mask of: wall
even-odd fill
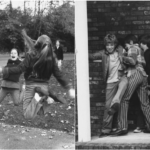
[[[150,2],[148,1],[125,1],[127,2],[122,1],[118,2],[119,1],[99,1],[95,2],[93,1],[89,1],[87,2],[88,18],[88,31],[89,49],[89,53],[93,53],[102,49],[103,49],[103,40],[104,36],[108,33],[112,33],[116,35],[120,41],[121,42],[123,41],[122,40],[126,35],[131,33],[139,36],[143,34],[149,34],[150,32]],[[104,108],[105,96],[105,85],[103,81],[102,74],[102,70],[101,63],[99,62],[89,62],[90,76],[90,91],[91,113],[91,121],[92,135],[96,135],[100,132],[102,125],[103,112]]]

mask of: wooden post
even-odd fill
[[[81,142],[86,142],[91,140],[91,132],[90,113],[90,100],[89,81],[89,71],[88,52],[88,37],[87,18],[87,2],[85,1],[75,1],[75,32],[76,52],[76,59],[77,87],[77,99],[78,119],[78,141]]]

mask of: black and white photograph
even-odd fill
[[[76,145],[76,149],[149,149],[150,147],[150,77],[150,1],[75,1],[75,43],[76,49],[75,53],[76,61],[76,103],[77,101],[76,110],[76,135],[75,139]]]
[[[75,117],[74,113],[75,109],[75,83],[74,79],[75,71],[75,35],[74,30],[75,2],[71,0],[0,0],[0,149],[75,149]]]

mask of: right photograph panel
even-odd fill
[[[77,81],[76,100],[76,149],[119,149],[142,148],[146,149],[150,144],[149,140],[150,134],[150,94],[149,90],[150,80],[149,74],[150,74],[150,15],[150,1],[75,1],[75,35],[76,57],[76,77]]]

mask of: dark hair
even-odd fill
[[[52,73],[52,71],[54,63],[54,59],[52,45],[51,39],[46,35],[41,35],[37,40],[34,47],[38,51],[39,55],[38,59],[34,65],[33,68],[34,70],[38,75],[41,79],[49,79],[49,78]]]
[[[115,43],[113,44],[117,45],[118,41],[115,35],[113,34],[107,34],[104,38],[104,45],[106,45],[108,43]]]
[[[130,34],[126,36],[124,40],[124,44],[128,43],[129,45],[132,40],[133,44],[138,43],[138,37],[136,35]]]
[[[17,52],[19,57],[19,50],[16,48],[12,48],[10,52],[15,49]]]
[[[150,47],[150,35],[144,35],[140,37],[139,43],[142,43],[147,45],[149,49]]]
[[[58,39],[55,41],[60,43],[60,40]]]

